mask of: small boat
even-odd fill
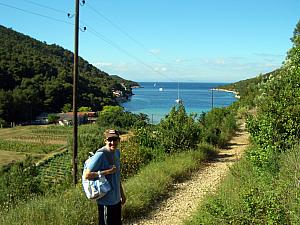
[[[177,100],[176,98],[175,102],[178,104],[182,104],[183,102],[183,100],[178,98]]]
[[[179,96],[179,81],[178,84],[178,97],[177,95],[178,98],[174,101],[178,104],[182,104],[183,102],[183,101]]]
[[[159,91],[163,91],[163,88],[159,88]]]

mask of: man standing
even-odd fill
[[[120,141],[119,132],[113,129],[105,130],[104,137],[105,135],[105,146],[101,148],[101,151],[97,151],[94,156],[91,160],[87,167],[84,177],[89,180],[97,178],[100,174],[105,176],[109,182],[112,188],[105,196],[97,200],[98,207],[99,221],[99,225],[122,225],[121,216],[121,207],[126,201],[126,197],[125,197],[121,183],[120,172],[120,150],[117,148]]]

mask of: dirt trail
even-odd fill
[[[245,130],[245,126],[243,122],[240,130],[230,142],[229,148],[222,150],[216,160],[210,162],[203,168],[191,176],[191,179],[184,181],[186,182],[174,184],[174,192],[172,192],[171,197],[167,199],[160,204],[146,216],[138,221],[125,223],[125,225],[173,225],[180,225],[184,219],[187,219],[197,208],[201,200],[205,198],[206,194],[215,191],[221,181],[229,171],[229,167],[240,158],[245,149],[247,148],[249,135]]]

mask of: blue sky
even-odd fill
[[[295,27],[300,18],[300,0],[294,0],[130,0],[126,1],[108,0],[86,0],[85,4],[80,7],[80,28],[87,27],[86,32],[80,32],[79,55],[102,70],[110,74],[116,74],[126,79],[137,81],[171,81],[202,82],[233,82],[253,77],[262,73],[269,72],[280,67],[292,45],[290,41]],[[67,13],[74,14],[74,1],[68,0],[0,0],[0,24],[50,44],[57,44],[69,50],[74,51],[74,18],[68,18]]]

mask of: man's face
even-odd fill
[[[119,140],[119,137],[110,137],[105,140],[106,146],[110,151],[115,151],[117,149],[119,142],[120,138]]]

